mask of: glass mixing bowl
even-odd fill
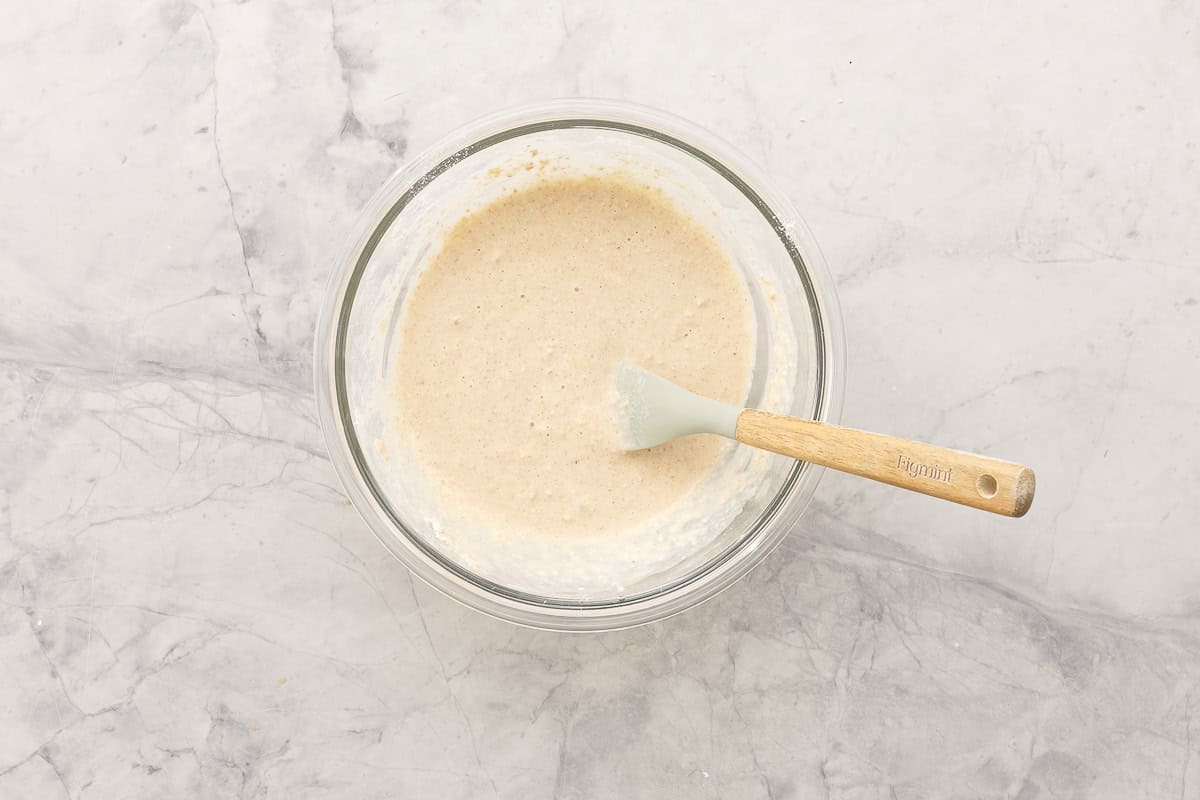
[[[392,337],[404,295],[444,231],[468,211],[537,176],[536,164],[564,164],[575,171],[630,171],[663,188],[713,229],[745,276],[758,324],[754,377],[746,404],[828,423],[839,421],[843,386],[843,331],[834,286],[816,244],[792,206],[743,155],[699,127],[654,109],[610,101],[566,100],[497,113],[455,131],[395,173],[368,204],[330,282],[315,336],[315,377],[320,419],[332,462],[351,501],[380,541],[418,577],[457,601],[498,618],[545,629],[585,631],[621,628],[661,619],[708,599],[748,572],[780,543],[810,501],[821,470],[808,464],[775,457],[751,501],[733,522],[665,569],[609,591],[546,596],[469,569],[442,541],[387,469],[385,388],[395,380]]]

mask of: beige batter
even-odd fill
[[[445,525],[481,525],[501,532],[552,534],[601,534],[631,527],[678,501],[712,469],[727,443],[716,436],[693,436],[647,451],[626,454],[618,449],[610,387],[617,362],[628,358],[696,392],[740,404],[749,384],[753,339],[750,301],[741,279],[708,230],[682,213],[660,192],[622,177],[544,179],[459,220],[406,299],[396,365],[399,429],[409,433],[414,454],[439,503]]]

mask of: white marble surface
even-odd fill
[[[1200,403],[1200,8],[1195,0],[1084,2],[713,3],[229,2],[91,3],[45,0],[5,15],[0,47],[0,798],[322,797],[555,798],[1200,798]],[[1020,459],[1038,467],[1039,499],[1025,521],[1007,521],[831,474],[789,541],[747,580],[703,607],[659,625],[608,635],[567,636],[523,630],[472,614],[413,581],[357,520],[325,459],[310,386],[311,329],[331,260],[363,199],[410,153],[475,115],[520,102],[574,94],[620,97],[666,108],[716,130],[771,170],[805,213],[838,279],[850,344],[846,422]]]

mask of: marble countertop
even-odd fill
[[[312,797],[565,798],[1200,798],[1200,412],[1200,11],[1195,0],[1105,3],[759,3],[731,12],[709,3],[225,2],[85,3],[47,0],[7,19],[0,33],[0,615],[0,798]],[[529,101],[576,94],[625,98],[664,108],[715,130],[770,170],[804,213],[837,278],[849,340],[846,423],[1022,460],[1038,468],[1039,498],[1024,521],[1006,520],[830,473],[794,533],[750,578],[700,608],[660,624],[612,634],[570,636],[525,630],[469,612],[417,582],[377,543],[346,502],[324,453],[310,381],[313,321],[332,259],[362,203],[407,156],[480,113]]]

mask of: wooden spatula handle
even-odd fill
[[[834,426],[752,410],[744,410],[739,417],[736,428],[736,439],[746,444],[816,464],[995,513],[1015,517],[1023,516],[1032,504],[1035,488],[1034,471],[1026,466],[959,451],[868,432]]]

